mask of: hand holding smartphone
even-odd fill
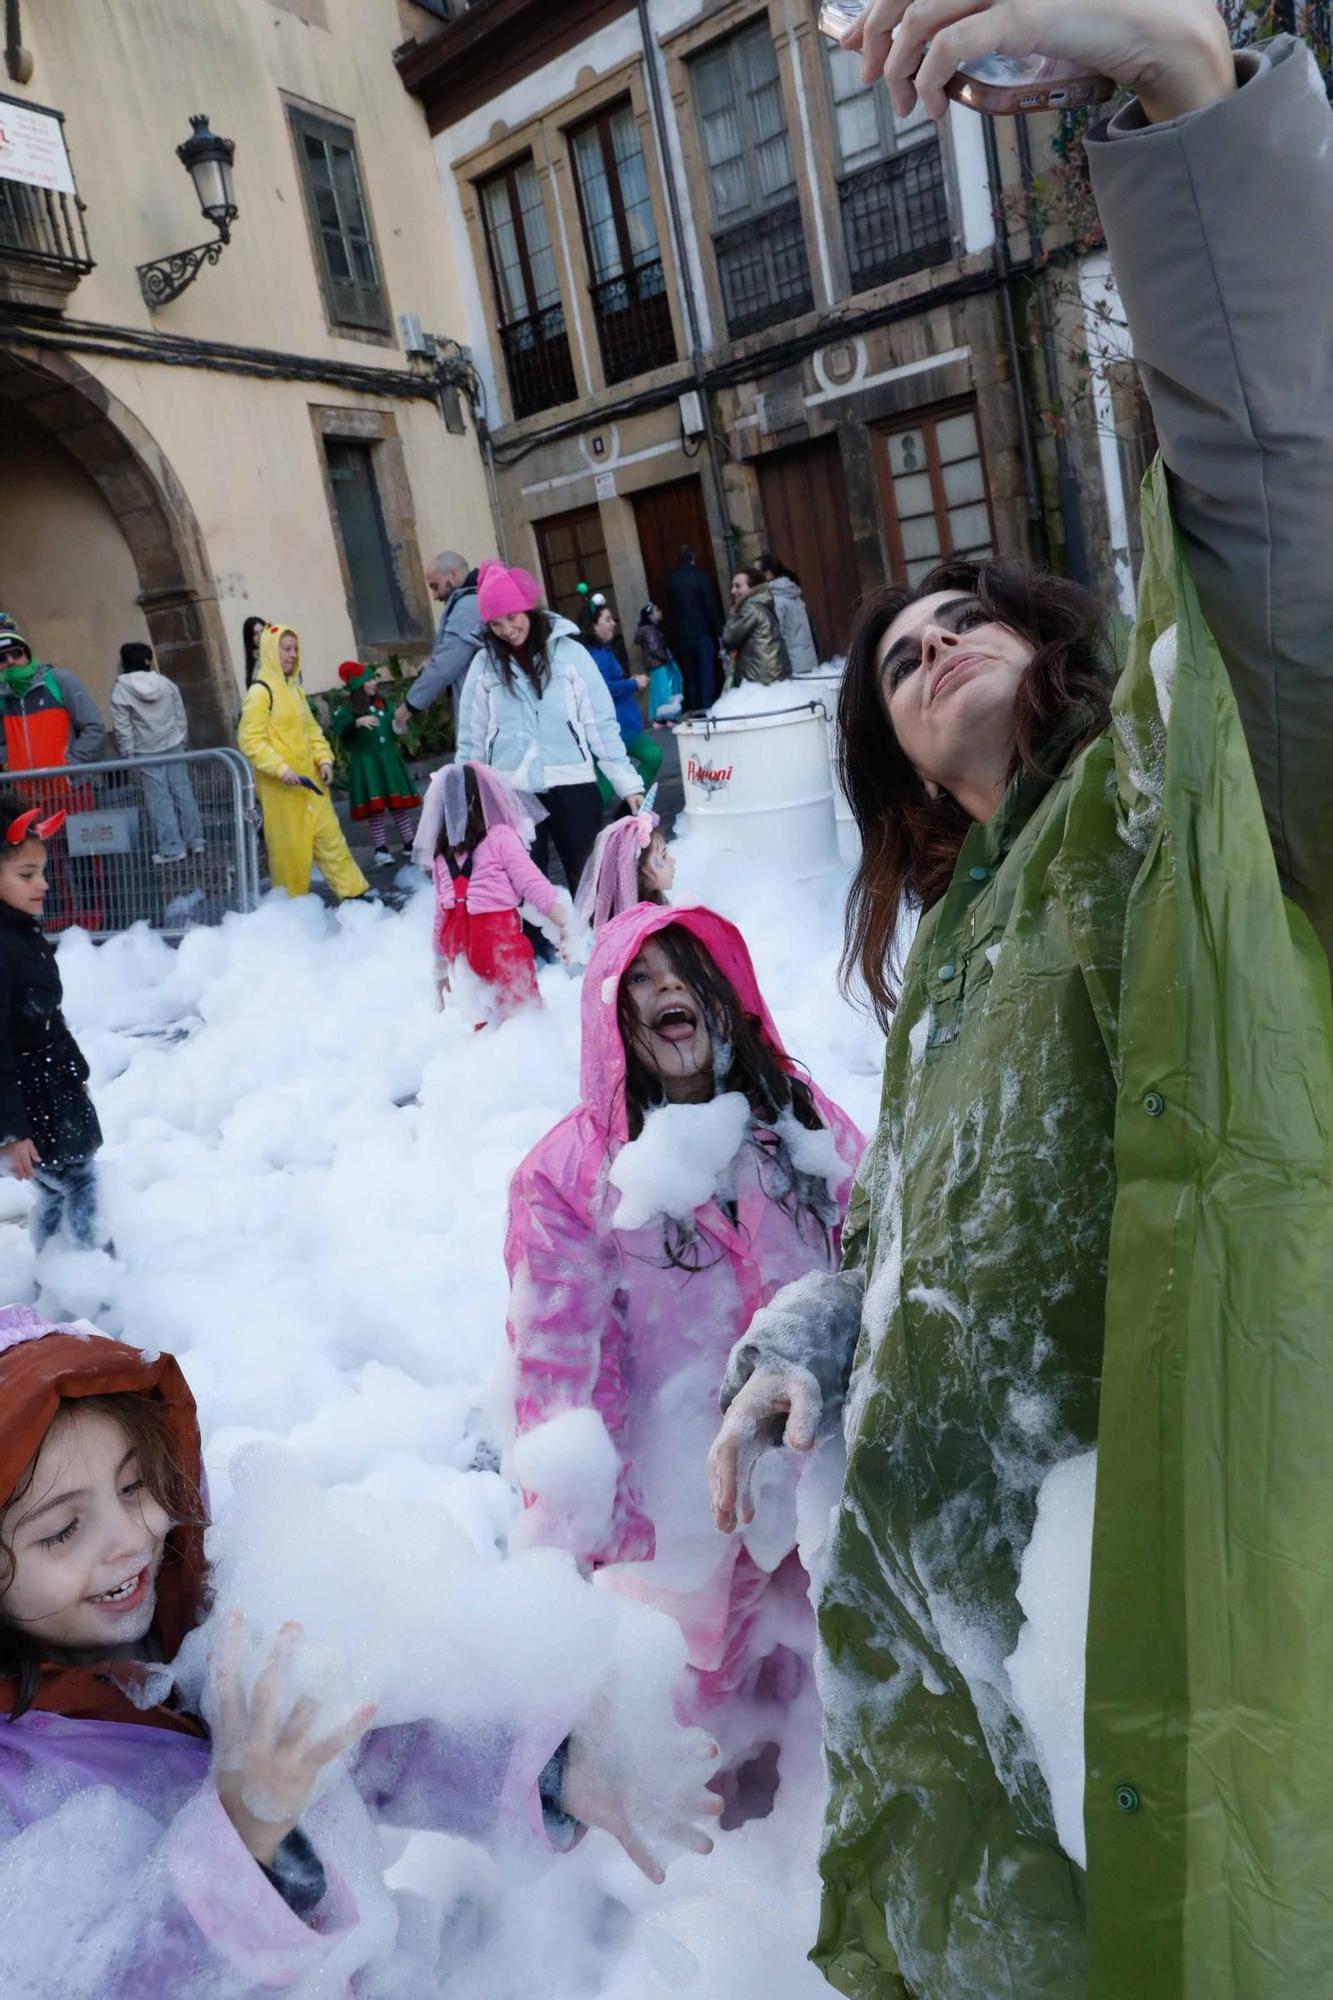
[[[976,111],[997,115],[1028,115],[1045,109],[1082,109],[1107,100],[1117,87],[1112,79],[1077,62],[1035,54],[1008,56],[992,52],[963,62],[944,86],[946,95]],[[839,44],[870,8],[871,0],[824,0],[819,17],[820,31]]]

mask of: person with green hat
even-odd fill
[[[410,854],[415,830],[415,814],[421,803],[399,745],[394,711],[377,685],[377,668],[354,661],[344,661],[338,669],[344,693],[332,708],[331,729],[347,753],[346,782],[352,820],[368,822],[377,868],[394,865],[387,839],[387,818],[392,814],[405,854]]]

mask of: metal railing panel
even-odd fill
[[[77,925],[98,939],[115,935],[142,921],[169,939],[255,908],[262,890],[257,833],[259,821],[252,771],[238,750],[222,747],[2,773],[0,783],[49,812],[66,811],[66,825],[48,841],[48,893],[43,925],[50,937]],[[182,786],[188,786],[199,816],[198,850],[156,862],[153,795],[170,797],[178,828],[189,809]]]

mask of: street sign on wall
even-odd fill
[[[58,113],[0,96],[0,178],[72,196],[76,191],[65,140],[62,119]]]

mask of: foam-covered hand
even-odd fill
[[[570,1740],[561,1803],[564,1811],[581,1824],[608,1832],[647,1878],[660,1885],[674,1849],[707,1855],[714,1846],[705,1826],[722,1812],[723,1800],[706,1788],[719,1748],[701,1729],[683,1729],[678,1733],[678,1759],[669,1770],[657,1770],[651,1783],[630,1771],[612,1719],[612,1704],[609,1694],[599,1702]]]
[[[323,1769],[359,1739],[375,1713],[375,1703],[364,1704],[349,1717],[304,1694],[292,1698],[292,1669],[302,1629],[295,1622],[283,1625],[247,1699],[241,1670],[246,1628],[241,1614],[232,1611],[225,1617],[219,1643],[210,1660],[214,1693],[213,1776],[219,1799],[242,1841],[261,1866],[267,1866],[306,1808]]]

